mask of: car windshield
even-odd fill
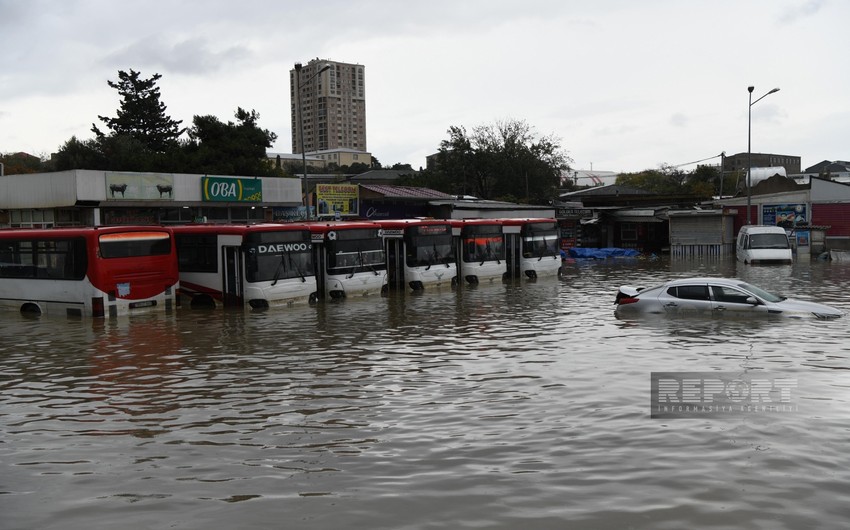
[[[752,234],[750,237],[750,242],[749,247],[752,249],[789,249],[789,242],[787,236],[784,234],[775,233],[773,234]]]
[[[779,302],[786,299],[786,297],[781,296],[771,293],[760,288],[747,283],[738,283],[737,286],[748,291],[753,294],[767,301],[772,303]]]

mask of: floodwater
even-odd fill
[[[731,261],[623,260],[568,263],[565,277],[404,296],[376,297],[264,312],[179,310],[173,315],[151,315],[107,321],[3,314],[0,318],[0,529],[390,528],[395,529],[458,528],[843,528],[850,517],[850,317],[835,321],[651,319],[622,321],[614,317],[612,304],[618,284],[654,284],[674,276],[733,275],[782,294],[818,300],[849,311],[850,265],[815,261],[775,267],[746,267]],[[796,378],[799,407],[793,412],[659,420],[649,417],[651,372],[708,371],[763,373]]]

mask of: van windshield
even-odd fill
[[[790,248],[787,236],[784,234],[751,234],[749,240],[749,249],[786,249]]]

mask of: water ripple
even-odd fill
[[[491,285],[405,297],[374,298],[264,312],[178,310],[178,314],[109,321],[29,319],[8,313],[0,322],[0,526],[7,528],[175,527],[179,528],[280,526],[281,519],[303,528],[557,527],[616,528],[788,528],[843,525],[850,496],[846,446],[850,333],[846,321],[617,320],[613,313],[613,294],[620,283],[656,284],[672,276],[707,275],[737,276],[788,294],[825,301],[849,311],[850,268],[818,262],[773,268],[744,267],[729,261],[688,262],[613,260],[568,263],[566,277],[525,284]],[[654,371],[723,371],[782,374],[799,379],[800,412],[783,416],[664,420],[649,419],[649,374]]]

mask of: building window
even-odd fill
[[[637,223],[621,223],[621,241],[637,241]]]

